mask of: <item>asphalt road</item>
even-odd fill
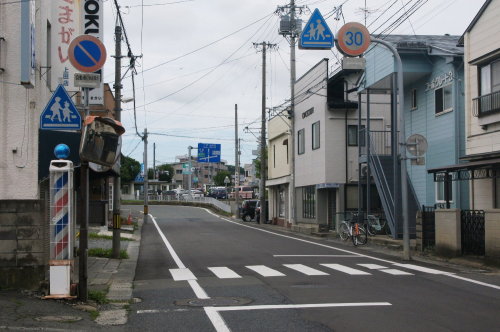
[[[406,262],[353,247],[351,243],[328,242],[256,228],[253,223],[241,223],[218,217],[201,208],[170,206],[149,206],[152,217],[144,227],[133,295],[142,301],[132,305],[127,330],[167,331],[492,331],[500,329],[500,276],[423,264],[416,262]]]

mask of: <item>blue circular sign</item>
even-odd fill
[[[79,71],[89,73],[94,72],[102,68],[106,60],[106,50],[102,42],[96,37],[89,35],[81,35],[74,39],[69,46],[68,51],[69,60],[74,67]]]
[[[59,159],[65,159],[69,157],[70,152],[70,148],[65,144],[58,144],[54,149],[54,155]]]

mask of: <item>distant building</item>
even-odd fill
[[[227,161],[223,160],[218,163],[212,163],[198,162],[196,156],[192,156],[191,165],[193,172],[191,176],[191,188],[201,188],[205,189],[210,186],[214,186],[214,177],[221,171],[227,171],[228,169],[226,165]],[[185,189],[188,189],[188,175],[182,172],[188,170],[188,162],[189,160],[187,155],[176,156],[179,161],[171,164],[174,169],[173,183],[178,187]]]

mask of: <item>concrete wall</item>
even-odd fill
[[[43,201],[37,200],[30,201],[4,200],[0,202],[0,288],[38,288],[39,282],[45,279],[46,275],[48,260],[49,241],[48,236],[49,228]]]
[[[268,179],[273,179],[285,176],[290,175],[290,165],[291,155],[292,151],[290,151],[291,146],[290,135],[290,121],[286,116],[278,115],[268,121],[268,138],[269,142],[268,147]],[[285,140],[289,144],[284,145]]]
[[[500,210],[497,209],[493,210],[485,210],[485,254],[486,258],[495,260],[500,262]]]
[[[436,248],[436,253],[440,255],[452,257],[461,255],[461,222],[460,209],[439,209],[435,211],[435,226]]]

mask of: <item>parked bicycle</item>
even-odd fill
[[[381,219],[373,215],[368,214],[370,215],[367,215],[367,229],[368,235],[372,236],[382,232],[383,231],[387,232],[386,223],[385,219]]]
[[[363,245],[367,243],[367,232],[365,228],[364,223],[359,222],[359,218],[357,214],[353,214],[352,219],[342,221],[342,222],[339,228],[339,233],[340,237],[343,241],[347,241],[350,237],[355,247],[358,245]]]

